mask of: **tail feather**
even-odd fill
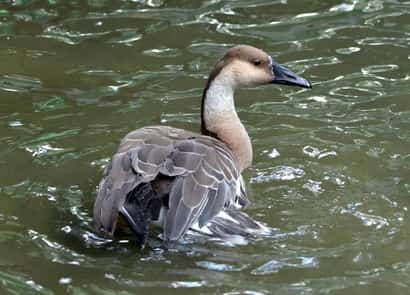
[[[121,214],[127,222],[132,232],[139,244],[143,247],[145,244],[148,236],[149,228],[149,224],[152,217],[151,210],[146,210],[153,208],[148,208],[152,201],[155,201],[155,194],[150,183],[142,183],[127,195],[126,199],[123,205],[120,209]],[[152,206],[155,208],[158,206]]]
[[[191,228],[194,231],[211,236],[224,239],[225,238],[229,238],[233,236],[250,237],[261,235],[265,235],[270,232],[269,228],[258,222],[254,220],[250,217],[244,212],[239,210],[232,209],[222,211],[209,222],[209,223],[202,227],[197,224]]]
[[[143,246],[145,245],[148,235],[148,224],[142,208],[134,204],[130,205],[127,201],[120,210],[121,214],[127,222],[134,236],[140,245]]]

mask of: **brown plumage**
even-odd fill
[[[178,240],[190,228],[195,225],[199,229],[207,227],[207,234],[215,234],[222,236],[232,234],[244,235],[258,229],[260,225],[238,209],[245,206],[248,202],[240,176],[241,172],[250,165],[252,157],[252,147],[248,136],[235,111],[233,100],[234,90],[240,87],[271,83],[289,84],[310,87],[309,83],[273,61],[266,53],[254,47],[243,45],[232,48],[216,65],[209,78],[203,94],[201,116],[201,134],[166,126],[153,126],[141,128],[130,133],[123,139],[100,183],[94,209],[94,222],[97,233],[111,238],[115,231],[119,215],[123,216],[140,245],[145,245],[151,222],[158,221],[164,225],[164,240]],[[222,212],[229,214],[227,219],[217,215]]]

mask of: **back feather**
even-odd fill
[[[97,231],[107,236],[112,236],[115,230],[119,210],[124,214],[130,213],[132,210],[126,202],[126,196],[139,185],[152,182],[162,176],[168,176],[169,206],[165,220],[164,237],[168,240],[178,240],[197,220],[201,226],[205,224],[225,208],[229,207],[236,201],[237,182],[240,176],[236,160],[230,150],[221,142],[214,138],[196,134],[180,129],[162,126],[154,126],[139,129],[130,133],[123,139],[117,152],[113,157],[111,164],[107,169],[100,184],[94,209],[94,221]],[[142,218],[138,210],[134,210],[134,218],[136,222]],[[134,226],[135,231],[144,231]],[[239,197],[246,199],[244,195]]]

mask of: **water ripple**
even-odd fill
[[[14,272],[10,272],[0,271],[0,278],[3,283],[2,284],[3,289],[11,294],[17,294],[23,292],[26,294],[43,294],[45,295],[52,294],[54,293],[50,290],[37,283],[29,277],[26,276],[26,275]]]
[[[356,41],[358,45],[377,46],[385,46],[387,45],[399,47],[408,48],[410,47],[410,37],[365,37],[367,38],[360,39]]]
[[[195,263],[197,266],[205,268],[210,270],[221,271],[240,271],[246,268],[246,265],[241,266],[237,266],[223,263],[217,263],[209,261],[199,261]]]
[[[273,180],[286,180],[284,181],[292,180],[303,177],[305,173],[303,169],[289,166],[280,166],[276,167],[272,170],[268,172],[258,172],[257,176],[251,178],[251,183],[256,183],[269,182]]]
[[[299,1],[271,0],[204,1],[166,0],[108,1],[32,1],[2,1],[0,14],[0,185],[0,289],[10,294],[42,294],[79,293],[118,294],[190,292],[205,294],[307,294],[336,293],[407,294],[410,269],[407,256],[410,245],[408,241],[410,151],[409,59],[410,35],[409,2],[372,0],[312,1],[303,5]],[[249,215],[270,227],[272,233],[253,239],[211,240],[191,233],[180,243],[165,246],[160,239],[160,230],[154,228],[146,249],[139,249],[128,235],[112,240],[98,237],[92,230],[92,208],[98,182],[120,139],[130,130],[151,124],[167,124],[191,130],[200,130],[200,97],[210,69],[229,47],[245,43],[264,48],[277,60],[313,82],[314,88],[308,90],[282,86],[268,86],[237,91],[235,104],[254,145],[254,165],[243,173],[252,204],[246,210]]]
[[[303,257],[298,257],[289,259],[271,260],[252,271],[252,274],[257,275],[266,275],[276,273],[282,269],[287,268],[314,268],[319,266],[319,261],[314,257],[305,257],[301,256]]]
[[[5,91],[16,92],[26,92],[38,89],[42,87],[41,81],[37,78],[20,75],[12,74],[8,74],[10,75],[5,75],[1,77],[0,78],[0,89]]]

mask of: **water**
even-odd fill
[[[137,1],[71,0],[2,0],[0,7],[0,293],[25,294],[209,294],[407,294],[410,286],[409,226],[410,188],[410,2],[370,0],[296,1],[189,1],[141,0]],[[200,96],[208,73],[215,62],[230,46],[243,43],[252,44],[269,52],[279,61],[313,82],[313,90],[274,86],[243,90],[235,96],[239,114],[252,137],[255,153],[254,164],[245,174],[252,203],[247,212],[273,229],[271,235],[244,243],[190,240],[167,249],[155,237],[144,251],[124,240],[108,243],[95,237],[91,229],[92,206],[98,181],[120,139],[130,130],[149,124],[167,124],[193,130],[199,130]]]

